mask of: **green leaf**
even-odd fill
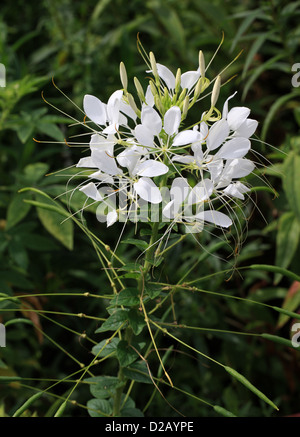
[[[101,326],[101,327],[96,330],[95,333],[98,333],[112,330],[114,331],[121,327],[128,319],[128,311],[120,309],[118,309],[110,316],[108,318]]]
[[[161,286],[154,284],[145,284],[145,291],[149,296],[152,299],[154,299],[160,295],[162,291],[161,288]]]
[[[38,216],[45,229],[59,241],[67,248],[72,251],[73,247],[73,233],[74,235],[73,223],[71,219],[63,222],[63,215],[58,212],[49,210],[45,208],[41,207],[37,207]],[[47,205],[53,206],[53,202],[52,202],[44,197],[42,199],[43,204],[47,207]],[[42,198],[37,194],[37,200]]]
[[[300,156],[294,152],[291,152],[288,156],[284,163],[284,170],[283,187],[288,201],[291,209],[295,214],[297,219],[300,221],[300,176],[299,172],[300,160]]]
[[[39,163],[30,164],[25,167],[24,172],[27,182],[32,184],[35,183],[45,176],[49,169],[49,165],[44,163],[38,162]]]
[[[137,353],[134,349],[139,349],[139,347],[136,343],[132,343],[133,347],[132,348],[126,340],[122,340],[118,343],[117,350],[117,356],[119,360],[120,364],[121,367],[125,367],[128,366],[134,362],[139,356]]]
[[[24,247],[20,240],[16,238],[13,238],[10,243],[9,248],[9,253],[11,257],[15,262],[16,264],[26,271],[28,267],[29,262],[29,258],[28,257],[27,252]]]
[[[262,129],[261,136],[261,141],[265,141],[267,135],[267,131],[268,131],[272,121],[275,116],[276,113],[280,108],[282,106],[287,102],[292,99],[295,98],[295,102],[298,100],[299,96],[294,92],[290,92],[292,93],[286,94],[276,99],[272,105],[265,119]]]
[[[87,402],[88,413],[89,413],[91,417],[106,417],[110,416],[113,412],[113,407],[111,402],[107,400],[99,399],[92,399]]]
[[[30,197],[31,196],[27,193],[23,193],[25,194],[16,194],[13,198],[8,207],[7,211],[6,224],[6,228],[4,229],[8,230],[13,227],[18,223],[24,218],[25,218],[31,208],[30,204],[24,202],[24,199],[29,199]]]
[[[291,286],[286,295],[282,305],[282,309],[292,312],[296,311],[299,308],[300,304],[300,283],[295,281]],[[281,313],[278,320],[277,327],[278,329],[282,327],[289,319],[289,315]]]
[[[110,307],[111,306],[116,306],[114,305],[123,306],[134,306],[139,305],[140,300],[139,296],[139,292],[137,288],[124,288],[126,289],[120,291],[111,301]]]
[[[142,383],[153,384],[153,383],[149,375],[149,371],[145,362],[143,361],[138,361],[123,369],[123,373],[126,378]]]
[[[134,245],[138,248],[144,251],[145,250],[148,248],[148,243],[142,240],[141,240],[130,238],[127,239],[122,241],[121,243],[126,244],[130,244]]]
[[[95,377],[87,378],[86,377],[85,382],[90,383],[90,389],[91,393],[95,398],[100,399],[106,399],[114,396],[116,389],[122,386],[125,383],[121,381],[116,377],[110,376],[99,376]]]
[[[121,411],[121,417],[144,417],[144,415],[142,411],[136,408],[123,408]]]
[[[129,324],[131,327],[133,331],[136,336],[140,334],[146,324],[144,316],[139,312],[136,309],[132,309],[128,312],[128,316]]]
[[[297,249],[299,240],[300,230],[300,225],[293,212],[287,212],[281,216],[278,223],[279,223],[276,242],[276,265],[277,265],[283,268],[287,268],[292,260]],[[282,274],[276,272],[274,283],[278,284],[282,277]]]
[[[103,340],[92,348],[92,352],[95,356],[100,357],[105,357],[111,354],[116,353],[117,346],[120,340],[121,339],[113,337],[111,340],[107,339]]]

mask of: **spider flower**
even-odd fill
[[[83,106],[87,119],[95,126],[89,143],[90,155],[83,158],[78,162],[77,167],[94,170],[88,176],[89,182],[79,188],[87,197],[102,205],[109,204],[109,196],[126,193],[127,200],[122,206],[110,208],[106,216],[107,227],[118,221],[118,216],[133,205],[136,212],[146,202],[153,206],[160,205],[160,220],[185,224],[193,232],[198,232],[205,221],[225,229],[233,223],[228,213],[230,201],[244,200],[245,195],[250,189],[240,179],[250,174],[255,168],[254,162],[245,157],[251,149],[250,139],[257,127],[257,121],[249,118],[250,109],[242,106],[234,106],[229,110],[230,104],[236,93],[226,99],[221,113],[216,107],[221,83],[220,76],[216,78],[212,89],[210,107],[201,109],[201,117],[198,123],[188,127],[186,120],[191,107],[200,102],[199,97],[211,83],[205,75],[204,55],[200,52],[198,70],[182,73],[180,68],[175,76],[169,68],[156,62],[154,55],[150,52],[147,72],[153,74],[145,93],[139,81],[135,77],[134,81],[139,101],[139,105],[127,90],[128,81],[124,63],[120,69],[123,89],[115,91],[109,98],[106,104],[93,95],[84,96]],[[219,210],[221,205],[225,206],[225,213]]]

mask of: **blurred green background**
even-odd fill
[[[278,265],[299,275],[300,169],[300,88],[291,84],[300,58],[300,1],[157,0],[43,1],[38,2],[17,0],[13,3],[3,0],[0,12],[0,62],[6,66],[6,87],[0,88],[0,292],[4,296],[28,295],[21,303],[0,299],[0,321],[7,326],[7,348],[0,348],[0,377],[19,375],[27,380],[0,385],[0,416],[11,415],[34,392],[25,386],[44,388],[51,384],[45,379],[62,378],[78,369],[78,362],[89,363],[92,344],[75,333],[85,333],[92,337],[97,324],[95,320],[68,315],[82,313],[92,316],[107,317],[102,299],[74,298],[70,293],[104,293],[108,286],[102,269],[86,236],[69,221],[60,226],[61,217],[25,202],[39,197],[31,192],[18,193],[19,189],[29,186],[41,189],[53,197],[64,193],[69,176],[45,175],[75,164],[81,156],[82,150],[68,147],[64,139],[82,132],[79,126],[68,127],[70,121],[64,113],[82,119],[82,115],[74,103],[81,108],[84,94],[93,94],[105,102],[112,92],[120,87],[119,62],[125,62],[129,79],[135,76],[146,86],[145,65],[137,50],[137,33],[147,52],[154,51],[157,61],[175,71],[179,67],[184,71],[196,69],[198,65],[198,51],[203,50],[207,65],[225,34],[224,42],[206,74],[211,80],[242,51],[239,57],[222,75],[223,83],[235,76],[221,91],[219,109],[228,96],[237,90],[235,104],[251,108],[251,117],[260,121],[256,140],[252,141],[253,158],[257,163],[257,172],[247,180],[255,187],[270,185],[274,192],[254,190],[251,202],[246,206],[248,234],[236,262],[237,267],[255,264]],[[186,391],[219,404],[240,416],[263,416],[300,414],[299,351],[255,337],[191,332],[184,337],[195,347],[239,370],[279,405],[279,413],[272,410],[214,366],[190,354],[173,353],[171,367],[176,376],[176,384]],[[195,326],[252,332],[266,332],[290,338],[293,321],[290,317],[279,317],[264,307],[250,306],[242,302],[182,292],[177,299],[177,319]],[[280,275],[256,270],[246,270],[226,283],[219,275],[203,283],[203,288],[213,291],[222,291],[283,307],[297,312],[300,307],[300,287],[298,282]],[[149,416],[168,416],[177,414],[169,404],[188,416],[209,416],[217,414],[190,397],[165,389],[164,394],[169,403],[157,394],[145,414]],[[203,256],[202,248],[189,242],[181,246],[167,260],[164,274],[175,282]],[[204,258],[190,274],[190,280],[231,267],[233,258],[230,249],[223,248],[216,255]],[[26,414],[41,416],[52,415],[56,396],[65,394],[70,385],[60,384],[52,390],[53,395],[40,398]],[[107,231],[88,211],[85,216],[91,229],[113,247],[122,224],[117,224]],[[146,385],[145,390],[133,389],[137,406],[143,410],[153,391]],[[84,405],[91,396],[87,387],[79,387],[72,398]],[[138,254],[135,247],[128,249],[120,247],[119,254],[134,262]],[[217,241],[208,232],[198,237],[202,246],[210,247]],[[67,416],[87,416],[86,409],[74,406],[68,409]],[[81,207],[83,198],[75,195],[71,207],[76,211]],[[68,206],[68,195],[58,199]],[[56,311],[67,315],[53,315],[48,311]],[[126,234],[133,236],[134,229],[127,229]],[[68,100],[57,87],[73,101]]]

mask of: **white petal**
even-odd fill
[[[95,150],[99,150],[106,151],[110,154],[112,155],[114,149],[115,139],[112,135],[110,138],[103,138],[105,137],[98,135],[100,134],[93,134],[90,141],[89,145],[91,149],[91,151]]]
[[[134,134],[138,142],[142,145],[146,147],[153,147],[154,136],[152,132],[145,126],[141,124],[139,125],[137,125],[134,130]]]
[[[136,174],[140,176],[151,177],[159,176],[167,173],[169,170],[168,166],[163,163],[156,161],[152,159],[149,159],[145,161],[138,164],[134,171],[135,173]]]
[[[188,91],[190,90],[200,77],[200,72],[196,71],[190,71],[183,73],[181,76],[181,86],[183,89],[187,87]]]
[[[252,136],[256,129],[258,125],[258,123],[256,120],[250,119],[246,119],[240,126],[235,133],[235,136],[239,136],[247,138],[249,138]]]
[[[95,168],[97,167],[93,161],[90,155],[89,157],[85,157],[80,159],[76,166],[77,167],[91,168]]]
[[[232,225],[232,220],[226,215],[218,211],[212,210],[208,210],[199,213],[196,216],[197,219],[206,221],[214,224],[218,226],[224,227],[226,228]]]
[[[123,90],[116,90],[110,97],[107,104],[107,114],[110,121],[116,123],[118,119],[118,115],[120,108],[120,102],[123,94]]]
[[[151,203],[156,204],[160,203],[162,200],[161,194],[159,189],[152,180],[146,177],[141,177],[138,182],[134,183],[134,189],[137,194],[144,200]]]
[[[173,219],[177,213],[179,209],[179,205],[176,205],[173,199],[163,208],[162,212],[163,216],[164,216],[169,219]]]
[[[213,191],[214,187],[214,186],[213,182],[209,179],[205,179],[200,182],[194,186],[190,194],[189,195],[188,200],[189,204],[193,204],[200,203],[208,199],[211,195]]]
[[[190,155],[175,155],[172,157],[172,161],[174,162],[178,162],[182,163],[187,164],[194,162],[195,162],[195,157],[194,157]]]
[[[164,128],[165,132],[169,135],[172,135],[176,133],[179,127],[181,120],[181,111],[179,107],[177,106],[173,106],[165,113],[164,118]]]
[[[96,201],[101,201],[103,198],[99,192],[98,191],[96,185],[92,182],[91,182],[79,189],[79,191],[83,192],[87,197],[91,198]]]
[[[162,121],[160,116],[157,111],[153,108],[145,105],[142,110],[141,113],[141,119],[142,125],[146,127],[150,130],[153,135],[157,135],[161,132],[162,126]]]
[[[221,119],[214,124],[212,126],[209,130],[209,133],[207,138],[206,143],[208,150],[214,150],[220,146],[225,140],[229,134],[229,127],[227,122],[225,119]]]
[[[250,109],[246,107],[233,107],[229,112],[227,116],[227,121],[229,126],[231,130],[236,131],[242,124],[246,120],[250,113]]]
[[[211,178],[214,181],[216,181],[219,177],[221,174],[223,170],[223,161],[224,160],[220,159],[213,158],[211,162],[207,164],[208,171],[210,172]],[[209,155],[208,158],[209,160]]]
[[[254,170],[255,166],[253,162],[247,159],[243,159],[241,158],[239,159],[235,159],[231,161],[227,161],[224,171],[224,172],[229,173],[230,173],[231,178],[237,178],[244,177],[251,173]]]
[[[250,141],[246,138],[238,137],[236,137],[226,142],[221,148],[216,155],[220,158],[227,159],[232,159],[241,158],[245,156],[250,149],[251,145]]]
[[[164,66],[164,65],[157,63],[157,68],[158,74],[160,77],[166,84],[169,89],[170,90],[175,88],[175,77],[171,70]]]
[[[185,130],[187,131],[183,131],[177,134],[173,141],[172,146],[179,146],[189,144],[200,140],[200,134],[198,131],[194,130]]]
[[[131,107],[130,105],[122,101],[121,100],[120,107],[120,111],[124,113],[125,115],[129,117],[135,121],[137,117],[137,115]],[[121,123],[120,118],[119,120],[120,124],[124,124],[125,123]]]
[[[170,195],[175,204],[179,205],[185,201],[185,200],[188,196],[190,192],[191,188],[186,179],[182,177],[178,177],[173,180],[172,185],[170,191]]]
[[[92,153],[92,158],[96,165],[97,163],[97,168],[105,173],[106,173],[113,176],[114,175],[121,174],[122,170],[117,167],[116,162],[113,156],[110,155],[107,151],[97,150],[93,150]]]
[[[154,99],[151,89],[150,85],[148,85],[145,96],[145,100],[147,105],[153,107],[154,105]]]
[[[226,119],[228,114],[228,101],[232,98],[237,94],[237,90],[235,93],[228,98],[225,102],[223,107],[222,118]]]
[[[95,123],[100,125],[104,125],[106,122],[107,117],[106,114],[106,105],[102,102],[96,97],[91,95],[86,95],[84,96],[83,105],[84,111],[89,119]]]
[[[93,178],[98,180],[102,182],[103,183],[112,184],[112,185],[114,184],[114,180],[113,177],[104,173],[99,170],[93,173],[88,176],[89,178]]]
[[[230,196],[231,196],[244,200],[244,196],[243,194],[249,191],[249,190],[250,189],[240,182],[236,182],[238,183],[231,184],[227,186],[224,190],[224,193]]]
[[[107,227],[111,226],[112,225],[116,222],[118,218],[118,214],[117,214],[116,210],[114,210],[110,211],[107,215]]]

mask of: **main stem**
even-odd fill
[[[157,240],[160,221],[153,223],[152,227],[152,231],[148,249],[145,257],[144,264],[141,270],[141,274],[138,279],[137,284],[139,295],[142,295],[144,287],[144,279],[149,271],[153,263],[155,248]],[[120,382],[120,388],[116,389],[116,393],[114,397],[113,414],[114,417],[119,416],[121,410],[122,404],[121,404],[124,387],[125,384],[123,370],[120,365],[118,374],[118,378]],[[130,326],[125,329],[125,340],[127,340],[129,345],[133,334],[131,327]],[[161,179],[160,187],[165,186],[167,179],[166,175]],[[164,160],[167,160],[167,155]]]

